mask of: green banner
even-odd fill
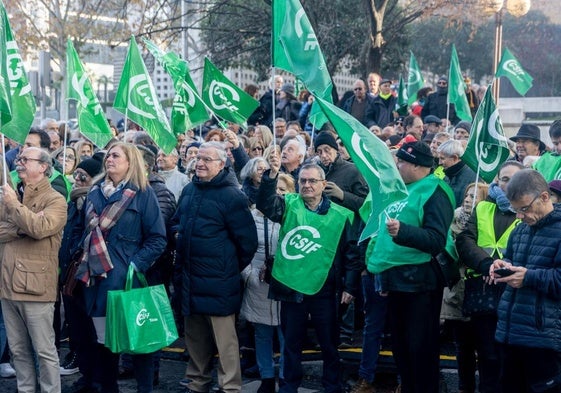
[[[505,48],[495,76],[499,77],[503,76],[507,77],[513,86],[520,95],[524,96],[533,84],[533,78],[524,70],[519,62],[509,50]]]
[[[0,62],[0,130],[4,133],[4,125],[8,123],[12,120],[12,108],[10,90],[10,80],[8,75],[7,36],[8,25],[4,23],[0,27],[0,59],[5,59]],[[7,17],[5,8],[2,3],[1,11],[3,15],[2,21],[6,21]]]
[[[66,60],[67,64],[67,99],[73,99],[77,101],[77,111],[78,123],[80,132],[94,143],[97,147],[104,148],[113,136],[111,131],[105,114],[93,89],[87,73],[84,68],[74,47],[72,42],[69,38],[67,41]]]
[[[158,146],[168,155],[176,145],[177,141],[171,130],[168,120],[163,109],[160,104],[153,84],[141,56],[136,42],[133,35],[130,40],[129,48],[116,95],[113,108],[122,113],[143,128],[151,137]]]
[[[420,68],[412,51],[410,53],[409,71],[408,76],[407,86],[408,104],[411,105],[416,101],[417,97],[416,98],[417,93],[424,85],[424,80]]]
[[[492,94],[492,86],[490,85],[487,90],[483,100],[480,105],[476,114],[471,128],[470,135],[465,152],[461,159],[484,180],[488,183],[491,183],[498,172],[502,163],[508,159],[510,153],[500,118],[498,109],[495,104]]]
[[[466,85],[463,78],[455,45],[452,45],[452,50],[449,73],[448,102],[454,104],[457,116],[462,120],[471,122],[472,116],[466,94]]]

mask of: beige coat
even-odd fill
[[[18,301],[53,302],[57,299],[58,268],[58,254],[61,242],[62,231],[66,223],[67,211],[67,205],[64,197],[52,188],[48,178],[44,178],[36,185],[26,186],[22,203],[16,202],[8,204],[4,201],[0,204],[0,243],[3,243],[4,249],[1,257],[0,276],[0,298]]]

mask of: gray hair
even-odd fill
[[[298,153],[301,155],[300,162],[301,165],[304,161],[306,157],[306,145],[304,139],[299,135],[295,135],[297,136],[290,136],[285,139],[283,137],[283,141],[281,141],[281,149],[283,150],[284,148],[289,142],[294,141],[298,144]]]
[[[445,139],[450,140],[451,136],[448,132],[439,132],[435,134],[433,138],[434,139],[447,138]]]
[[[212,141],[208,142],[206,142],[201,144],[199,148],[200,149],[210,148],[214,148],[217,152],[219,159],[224,163],[226,163],[227,159],[226,147],[224,142]]]
[[[325,177],[325,172],[318,164],[308,163],[302,166],[300,170],[300,174],[303,170],[313,169],[317,170],[318,173],[321,180],[325,180],[326,176]]]
[[[464,154],[465,148],[461,141],[457,140],[448,140],[438,147],[437,152],[443,154],[448,157],[455,156],[459,158]]]
[[[536,197],[544,192],[549,192],[549,188],[546,180],[538,171],[531,169],[522,169],[515,173],[507,184],[506,191],[506,197],[511,201],[517,201],[526,195],[530,195]]]
[[[263,162],[266,166],[268,170],[270,166],[267,161],[262,157],[254,157],[247,162],[241,170],[240,175],[240,179],[241,177],[242,181],[246,179],[247,178],[252,178],[257,172],[258,165]]]
[[[53,171],[53,159],[49,153],[43,149],[35,147],[28,147],[24,150],[29,151],[35,151],[40,153],[38,158],[40,162],[47,165],[44,175],[48,178],[52,175]]]
[[[158,154],[162,153],[166,155],[166,156],[170,156],[179,157],[179,156],[178,152],[176,148],[174,148],[169,152],[171,153],[166,154],[161,148],[158,152]]]

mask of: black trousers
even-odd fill
[[[390,292],[389,297],[388,310],[390,318],[390,329],[392,336],[392,348],[398,371],[401,377],[401,393],[439,393],[439,338],[440,312],[442,297],[442,290],[429,291],[412,293],[400,292]]]
[[[546,349],[525,347],[506,345],[501,345],[501,373],[500,380],[503,393],[561,393],[561,353]]]

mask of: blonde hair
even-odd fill
[[[295,181],[293,177],[292,176],[285,173],[279,173],[278,176],[277,182],[282,180],[283,181],[284,181],[287,186],[287,192],[290,193],[294,193],[296,192],[295,187]]]
[[[137,187],[142,191],[146,190],[148,184],[148,180],[145,169],[144,161],[141,153],[135,145],[123,142],[118,142],[111,146],[104,157],[103,166],[105,170],[107,158],[111,151],[116,148],[121,148],[127,159],[129,164],[128,170],[123,180],[124,182],[128,182]],[[105,175],[106,179],[107,175]]]
[[[261,131],[263,143],[265,147],[266,147],[270,146],[273,140],[273,134],[269,127],[268,127],[264,125],[259,125],[255,127]]]

